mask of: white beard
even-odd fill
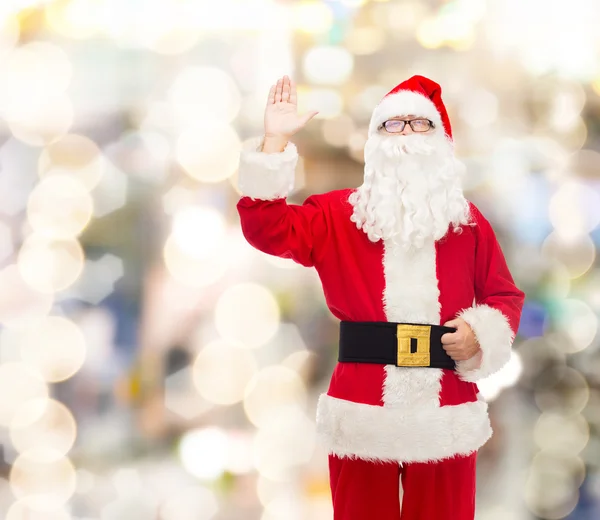
[[[365,146],[365,174],[363,184],[350,196],[349,201],[354,208],[351,220],[366,233],[371,241],[392,239],[406,250],[420,248],[430,239],[438,240],[447,234],[451,223],[456,232],[460,232],[460,225],[469,222],[469,207],[462,190],[461,179],[464,168],[460,162],[455,159],[451,144],[441,132],[425,135],[371,135]]]

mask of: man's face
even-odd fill
[[[412,134],[427,135],[435,132],[435,127],[431,121],[423,117],[412,115],[407,115],[403,116],[396,116],[387,120],[379,127],[378,132],[381,135],[408,135]]]

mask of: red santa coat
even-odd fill
[[[265,253],[291,259],[318,272],[328,307],[338,319],[352,321],[382,321],[439,324],[460,316],[472,327],[482,351],[472,359],[459,363],[456,371],[441,369],[358,363],[338,363],[334,370],[328,391],[319,398],[317,413],[317,431],[332,455],[373,460],[416,462],[438,460],[475,451],[483,445],[492,434],[485,402],[479,393],[475,382],[498,370],[509,360],[512,342],[518,328],[524,295],[515,285],[490,224],[474,205],[470,204],[472,222],[458,234],[451,230],[438,242],[432,240],[421,249],[408,253],[390,241],[372,242],[350,219],[352,207],[348,201],[351,188],[308,197],[302,205],[288,204],[285,198],[292,186],[298,152],[292,142],[279,154],[260,153],[260,138],[249,142],[242,152],[239,176],[242,196],[237,206],[244,235],[250,244]]]

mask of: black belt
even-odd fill
[[[455,363],[442,347],[441,339],[442,335],[448,332],[455,332],[456,328],[437,325],[397,323],[389,322],[358,322],[340,321],[339,362],[353,362],[387,364],[406,367],[426,367],[450,369],[455,369]]]

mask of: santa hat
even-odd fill
[[[410,115],[427,118],[432,121],[437,128],[443,128],[448,138],[452,140],[451,126],[446,109],[441,98],[441,88],[439,84],[423,76],[416,75],[401,83],[389,92],[376,107],[372,115],[369,127],[369,135],[375,134],[382,123],[393,117]]]

